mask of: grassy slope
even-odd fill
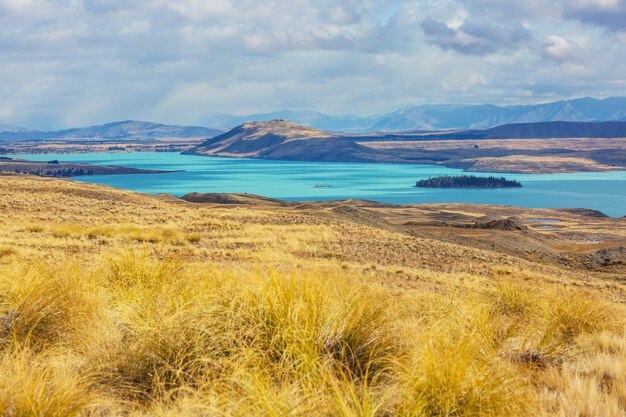
[[[347,221],[329,211],[273,207],[257,208],[204,206],[67,181],[0,175],[0,369],[0,407],[6,415],[26,416],[119,415],[150,416],[210,415],[479,416],[576,415],[622,416],[626,410],[626,341],[623,305],[606,301],[612,288],[599,279],[508,256]]]

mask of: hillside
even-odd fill
[[[517,139],[540,138],[626,138],[626,122],[619,121],[609,122],[562,122],[555,122],[525,123],[503,125],[485,130],[474,130],[432,135],[425,134],[423,139],[430,138],[434,138],[442,140],[447,139]]]
[[[320,129],[342,132],[365,132],[378,121],[378,116],[368,116],[364,117],[356,116],[333,116],[315,111],[303,111],[283,110],[274,112],[238,116],[223,114],[217,114],[208,117],[207,124],[220,128],[226,129],[230,129],[245,123],[270,121],[280,119],[289,120],[296,123]]]
[[[284,120],[274,120],[267,122],[260,122],[246,123],[224,134],[208,140],[184,153],[196,155],[288,160],[329,161],[362,162],[379,160],[383,158],[384,152],[377,151],[360,145],[349,139],[341,136],[336,136],[328,132],[308,127]]]
[[[598,172],[609,171],[618,169],[615,165],[606,165],[593,160],[592,159],[572,156],[568,157],[564,156],[540,156],[518,155],[508,155],[500,157],[486,157],[462,159],[449,164],[450,167],[462,168],[469,172],[497,172],[520,173],[534,174],[541,173],[563,173],[586,172]],[[620,169],[625,169],[623,165]]]
[[[35,141],[58,140],[113,140],[117,141],[128,140],[146,140],[164,138],[206,138],[221,134],[222,130],[193,126],[175,126],[149,122],[137,121],[122,121],[87,127],[45,132],[41,131],[0,131],[0,141]]]
[[[213,415],[386,416],[503,416],[624,415],[625,348],[623,264],[626,260],[624,222],[579,210],[526,210],[517,208],[462,205],[394,206],[358,201],[273,205],[248,199],[243,205],[197,204],[166,196],[152,196],[64,180],[0,175],[0,368],[0,408],[14,415],[64,416],[127,415],[132,417]],[[542,219],[551,219],[554,230],[542,230]]]

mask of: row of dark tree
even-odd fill
[[[68,177],[90,175],[94,175],[94,170],[86,170],[82,168],[64,168],[62,169],[54,170],[34,169],[32,170],[16,169],[12,171],[16,173],[27,174],[49,177]]]
[[[505,177],[497,177],[491,176],[487,177],[483,177],[468,175],[453,176],[443,175],[445,176],[433,177],[416,182],[416,187],[427,188],[518,188],[523,186],[519,181],[506,179]]]

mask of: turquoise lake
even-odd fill
[[[94,176],[75,177],[76,180],[149,193],[168,193],[178,196],[191,192],[218,192],[247,193],[294,201],[305,201],[355,198],[390,203],[412,204],[417,203],[448,202],[510,205],[534,208],[586,208],[599,210],[610,216],[619,217],[626,215],[626,171],[597,173],[549,174],[543,175],[479,173],[474,175],[496,175],[519,180],[525,188],[488,190],[420,189],[413,187],[417,180],[443,174],[454,175],[462,174],[461,170],[432,165],[272,161],[266,160],[221,158],[181,155],[177,153],[102,153],[89,154],[11,155],[19,158],[41,161],[53,160],[91,163],[102,165],[120,165],[144,169],[185,170],[177,173]],[[328,186],[333,188],[318,188],[314,186]]]

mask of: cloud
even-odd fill
[[[569,40],[559,36],[553,35],[545,38],[543,44],[543,48],[542,55],[546,58],[562,63],[567,62],[571,62],[578,63],[586,60],[587,56],[581,48],[575,41]]]
[[[579,22],[604,28],[610,31],[619,32],[626,32],[626,0],[588,0],[586,1],[574,1],[570,3],[565,3],[563,14],[566,19],[575,20]]]
[[[486,23],[485,24],[465,22],[456,30],[443,23],[429,18],[422,22],[421,26],[427,38],[431,43],[440,47],[445,50],[453,50],[459,53],[469,55],[484,55],[511,50],[515,50],[521,47],[528,41],[532,39],[530,32],[520,25],[515,25],[504,27]]]
[[[525,0],[375,0],[134,0],[0,0],[0,123],[47,129],[97,123],[119,119],[136,119],[201,124],[211,112],[256,113],[283,109],[311,109],[334,113],[382,113],[406,105],[428,102],[480,102],[513,103],[583,95],[626,95],[626,42],[620,24],[625,0]],[[584,53],[593,51],[593,60]]]

